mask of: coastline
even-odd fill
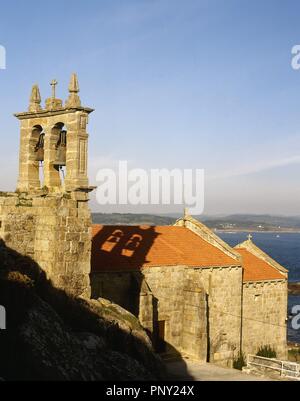
[[[215,232],[220,233],[233,233],[231,234],[238,233],[261,233],[280,234],[291,233],[300,234],[300,230],[289,229],[281,230],[264,230],[244,229],[237,229],[213,229],[215,228],[211,229]]]
[[[289,282],[288,285],[288,294],[291,295],[300,295],[300,282]]]

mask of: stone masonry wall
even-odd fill
[[[13,249],[24,255],[27,255],[33,258],[34,254],[35,228],[36,224],[36,216],[32,208],[32,202],[27,200],[22,200],[13,194],[6,194],[2,193],[0,196],[0,238],[5,241],[5,243]]]
[[[153,295],[143,276],[140,272],[103,272],[99,273],[91,273],[91,295],[93,299],[104,298],[123,307],[138,317],[142,325],[149,333],[153,333]]]
[[[143,269],[143,274],[148,285],[154,297],[154,317],[156,321],[165,321],[165,340],[167,344],[167,348],[172,351],[176,351],[182,354],[187,354],[199,360],[206,361],[207,357],[207,329],[206,300],[205,293],[199,279],[193,282],[187,279],[186,274],[186,270],[184,266],[165,266],[161,267],[153,267]]]
[[[181,347],[184,353],[196,357],[201,361],[207,361],[208,330],[207,313],[207,306],[206,295],[200,283],[190,281],[186,280],[186,283],[183,289],[184,306],[183,309],[182,334],[182,342]]]
[[[209,361],[226,366],[232,366],[233,358],[240,352],[241,336],[241,318],[242,280],[242,267],[229,267],[227,268],[220,268],[186,269],[189,279],[194,282],[201,282],[207,295],[208,308],[208,312],[209,354]]]
[[[287,308],[287,280],[267,282],[250,282],[244,283],[243,290],[243,335],[242,346],[244,354],[256,354],[260,346],[269,345],[275,349],[279,359],[286,359],[287,355],[287,330],[286,326]]]
[[[130,311],[132,309],[129,304],[129,303],[134,301],[132,297],[130,300],[130,293],[132,293],[132,283],[133,285],[132,273],[128,272],[114,272],[108,273],[102,272],[104,273],[92,273],[91,278],[92,298],[95,299],[102,298],[110,300],[112,302],[117,304]]]
[[[90,296],[90,284],[89,280],[91,243],[91,218],[87,201],[86,194],[78,192],[69,195],[35,196],[30,196],[14,194],[8,194],[0,197],[0,213],[1,227],[0,236],[5,242],[7,246],[24,255],[32,257],[46,273],[56,287],[61,288],[75,295]]]
[[[206,268],[200,269],[181,266],[161,266],[152,268],[144,268],[141,272],[154,300],[148,297],[145,303],[144,296],[148,293],[140,288],[140,300],[138,316],[148,322],[146,328],[150,328],[149,321],[153,313],[153,321],[165,321],[165,339],[170,351],[175,350],[182,354],[187,354],[199,360],[204,361],[208,359],[212,362],[231,367],[233,359],[239,352],[241,343],[242,273],[242,267],[220,268]],[[92,279],[93,297],[103,296],[124,306],[131,302],[135,302],[130,285],[129,273],[94,273]],[[102,292],[97,293],[101,288]]]
[[[96,298],[103,297],[119,304],[136,314],[144,328],[153,335],[154,343],[156,337],[155,324],[159,321],[165,321],[165,340],[168,351],[188,354],[205,362],[207,358],[207,332],[206,299],[201,283],[187,281],[184,266],[147,267],[140,272],[122,273],[95,273],[91,275],[92,297]],[[135,284],[133,286],[133,276]]]

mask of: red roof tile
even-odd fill
[[[93,230],[92,255],[92,272],[107,271],[122,271],[137,270],[142,267],[183,265],[192,267],[231,266],[239,265],[239,262],[235,260],[185,227],[173,226],[110,226],[94,225]]]
[[[244,272],[243,281],[263,281],[281,279],[281,280],[285,279],[284,275],[279,272],[279,271],[263,260],[253,254],[245,248],[236,248],[242,257],[242,261]]]

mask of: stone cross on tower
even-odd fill
[[[251,241],[253,237],[249,232],[248,239],[248,241]]]
[[[52,98],[55,99],[56,97],[56,85],[58,84],[57,80],[53,79],[55,80],[52,80],[50,84],[52,87]]]

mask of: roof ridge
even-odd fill
[[[183,218],[179,218],[175,223],[175,226],[182,226],[188,229],[201,238],[232,258],[240,262],[240,255],[234,249],[234,248],[229,245],[224,241],[210,229],[206,225],[191,216],[187,215]]]

